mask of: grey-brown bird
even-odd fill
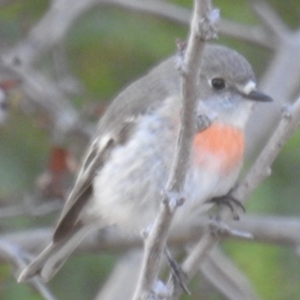
[[[73,189],[64,207],[56,227],[51,244],[20,273],[19,282],[39,274],[46,282],[55,274],[89,231],[114,225],[127,234],[137,234],[153,223],[158,211],[161,192],[165,189],[174,154],[179,126],[181,102],[180,93],[180,76],[175,66],[175,58],[171,57],[159,65],[142,78],[133,83],[117,96],[101,119],[95,136],[89,147]],[[212,125],[202,132],[195,132],[189,169],[187,173],[183,194],[186,201],[177,211],[173,222],[172,231],[178,226],[187,225],[191,219],[208,208],[207,201],[212,198],[225,195],[234,186],[243,162],[244,144],[244,129],[251,112],[254,101],[271,101],[269,97],[257,91],[254,74],[250,65],[243,56],[232,50],[222,46],[206,45],[198,81],[198,105],[197,114],[212,116]]]

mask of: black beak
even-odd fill
[[[247,94],[244,94],[244,97],[250,100],[261,102],[269,102],[273,101],[273,99],[267,95],[261,92],[254,90]]]

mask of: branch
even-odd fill
[[[190,10],[168,2],[162,1],[150,0],[152,1],[127,0],[102,0],[101,3],[106,4],[118,6],[136,11],[154,15],[175,22],[185,25],[189,25],[191,12]],[[219,32],[222,34],[248,42],[266,48],[272,48],[273,43],[273,37],[268,34],[264,29],[260,27],[256,27],[248,25],[239,24],[229,20],[221,20]]]
[[[296,218],[286,217],[245,215],[239,222],[235,221],[228,222],[229,226],[238,230],[251,233],[254,236],[253,241],[283,246],[290,246],[297,250],[300,245],[299,233],[300,231],[300,219]],[[122,252],[142,246],[142,242],[141,238],[135,237],[125,237],[114,232],[109,232],[105,231],[104,234],[91,235],[84,240],[79,246],[75,254],[79,255],[83,253],[97,253],[101,252],[118,253]],[[5,240],[10,244],[18,245],[22,252],[37,253],[51,240],[53,228],[41,229],[26,231],[18,233],[3,235],[0,240]],[[198,220],[192,229],[183,227],[176,231],[176,235],[172,232],[168,240],[169,247],[180,247],[189,243],[198,241],[200,236],[204,233],[208,226],[207,220]],[[216,272],[215,268],[221,268],[223,273],[227,271],[229,267],[223,268],[214,259],[213,251],[207,258],[201,270],[205,270],[206,276],[211,276],[212,272]],[[242,241],[249,241],[249,239],[241,239],[240,237],[227,235],[226,237],[222,236],[220,238],[238,239]],[[250,291],[248,284],[238,285],[240,289],[245,290],[245,293]],[[214,279],[214,284],[221,284],[218,280]],[[219,281],[222,281],[222,275]],[[234,283],[232,278],[232,285]],[[242,297],[239,299],[246,299]],[[207,270],[208,268],[213,270]]]
[[[183,63],[182,72],[182,103],[181,123],[175,155],[171,172],[168,181],[165,195],[163,196],[161,208],[151,231],[145,241],[145,250],[139,282],[133,299],[148,299],[152,298],[152,290],[154,286],[158,272],[161,256],[164,249],[168,231],[175,211],[181,200],[180,194],[183,187],[190,157],[192,140],[194,135],[194,125],[196,122],[196,91],[197,81],[200,71],[200,64],[206,40],[215,37],[216,33],[216,24],[218,20],[218,15],[216,18],[216,11],[212,11],[210,1],[206,0],[195,1],[195,6],[191,24],[191,30]]]
[[[200,269],[203,275],[228,299],[233,300],[258,300],[258,298],[255,294],[248,279],[223,252],[219,249],[215,248],[208,256],[204,263],[201,265]]]
[[[295,97],[299,92],[299,86],[300,68],[299,64],[295,64],[295,61],[299,61],[300,57],[300,29],[294,32],[286,32],[284,37],[280,37],[280,41],[276,44],[273,58],[268,64],[264,72],[264,74],[260,82],[260,88],[274,99],[274,103],[268,106],[268,114],[258,106],[251,118],[246,134],[248,147],[247,151],[253,158],[255,151],[256,153],[259,147],[261,151],[260,145],[264,145],[276,128],[280,119],[280,106],[286,103],[293,103]]]
[[[269,243],[275,245],[295,247],[295,249],[300,247],[300,240],[299,236],[300,228],[300,218],[283,217],[273,216],[266,216],[246,215],[239,221],[228,221],[229,226],[237,230],[250,233],[253,237],[253,241],[264,243]],[[123,251],[142,246],[142,240],[138,237],[130,237],[121,235],[114,231],[101,231],[98,233],[87,236],[84,240],[78,247],[75,253],[80,254],[82,253],[117,252]],[[42,229],[35,229],[14,233],[4,234],[0,235],[0,239],[9,241],[7,243],[18,245],[18,247],[24,249],[24,251],[35,254],[41,251],[51,239],[53,232],[53,228],[44,228]],[[199,239],[205,232],[209,223],[207,220],[201,219],[191,228],[183,227],[177,230],[176,233],[171,232],[168,241],[168,245],[175,247],[180,247],[188,243],[199,241]],[[243,241],[250,241],[241,236],[233,235],[227,236],[223,238],[231,238]]]
[[[282,113],[282,118],[278,126],[278,127],[269,141],[246,176],[239,185],[232,195],[234,197],[241,200],[242,202],[246,202],[246,200],[249,196],[262,181],[267,177],[271,175],[271,166],[283,146],[286,142],[289,137],[295,132],[300,123],[300,96],[293,105],[284,107]]]
[[[28,66],[39,60],[40,57],[60,42],[65,36],[77,18],[84,14],[88,10],[97,5],[108,5],[119,6],[125,8],[150,14],[183,24],[188,26],[190,19],[191,11],[174,4],[161,1],[155,1],[123,0],[54,0],[51,5],[50,8],[39,22],[33,27],[28,36],[6,54],[7,60],[11,62],[17,61],[24,65]],[[221,24],[220,33],[252,43],[259,45],[263,47],[270,48],[273,43],[273,39],[262,28],[249,26],[238,24],[228,20],[224,20]]]
[[[10,50],[7,54],[7,60],[12,62],[17,61],[23,65],[31,65],[39,59],[44,53],[62,40],[73,23],[76,19],[99,1],[100,0],[87,0],[83,1],[73,0],[54,0],[44,16],[31,30],[26,38],[18,44],[15,48]]]
[[[66,134],[77,132],[88,138],[91,136],[90,130],[80,119],[79,115],[64,94],[53,81],[52,81],[39,72],[10,60],[5,55],[2,59],[2,64],[8,69],[18,76],[21,82],[21,87],[25,95],[29,98],[35,109],[40,110],[48,116],[51,124],[49,128],[57,142],[61,142]]]
[[[265,1],[261,0],[252,0],[252,6],[254,11],[259,18],[267,29],[271,32],[274,37],[277,38],[277,42],[280,43],[282,39],[286,36],[287,36],[290,31],[287,26],[283,23],[281,19],[277,14]]]
[[[61,210],[62,206],[62,202],[60,199],[52,198],[47,198],[48,201],[40,202],[39,196],[35,195],[30,195],[25,192],[23,196],[12,196],[8,198],[0,198],[0,203],[13,203],[10,205],[0,205],[0,221],[5,220],[9,218],[14,218],[24,216],[41,216],[49,214],[56,211]],[[15,203],[22,203],[20,204],[13,204]]]
[[[183,263],[181,267],[182,271],[186,275],[185,280],[185,284],[189,283],[194,276],[198,273],[200,264],[207,258],[207,256],[222,237],[236,237],[249,240],[253,238],[251,234],[234,229],[232,229],[226,224],[222,222],[214,220],[211,220],[208,225],[205,229],[204,233],[201,239],[197,244],[190,252],[188,256]],[[167,285],[173,289],[173,299],[179,299],[183,291],[180,283],[171,275]]]
[[[119,259],[109,277],[104,284],[95,299],[96,300],[106,300],[127,299],[131,299],[138,279],[138,275],[140,270],[143,253],[142,254],[141,248],[137,250],[133,250],[126,254],[120,259]]]

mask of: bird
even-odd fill
[[[173,159],[180,125],[181,99],[181,76],[176,67],[176,54],[162,62],[141,78],[127,87],[113,100],[100,120],[94,136],[88,148],[73,188],[63,208],[55,229],[51,243],[19,274],[18,282],[23,282],[38,274],[46,283],[56,274],[63,264],[86,235],[91,231],[114,226],[124,233],[136,235],[153,223],[158,212],[161,192],[165,190]],[[174,217],[171,230],[175,230],[207,210],[211,199],[224,196],[234,187],[243,163],[245,127],[255,102],[268,102],[272,100],[269,96],[257,90],[255,77],[251,65],[241,54],[227,47],[215,44],[207,44],[204,49],[197,86],[197,119],[207,115],[211,120],[211,124],[204,130],[198,130],[196,124],[187,174],[182,193],[186,199],[184,204],[178,208]]]

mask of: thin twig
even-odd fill
[[[280,42],[289,32],[289,30],[287,26],[283,23],[281,19],[278,15],[265,1],[261,0],[252,0],[252,6],[254,11],[261,21],[265,26],[273,35],[276,39],[277,37],[277,42]]]
[[[258,296],[255,293],[248,278],[243,273],[232,261],[231,259],[224,254],[221,250],[216,247],[211,252],[203,263],[200,268],[201,272],[210,282],[213,285],[229,300],[259,300]]]
[[[52,2],[50,8],[39,22],[33,27],[28,36],[6,54],[6,59],[11,62],[17,61],[24,65],[29,66],[40,59],[42,55],[59,43],[66,35],[69,29],[74,24],[75,20],[87,11],[97,5],[112,5],[121,7],[159,16],[163,18],[183,24],[188,25],[190,20],[191,11],[187,9],[174,4],[161,1],[155,1],[123,0],[57,0]],[[220,29],[220,33],[268,48],[273,44],[270,36],[262,28],[246,26],[228,20],[224,20]]]
[[[267,243],[280,246],[287,246],[297,248],[300,246],[300,218],[296,218],[275,216],[259,216],[247,214],[238,221],[227,221],[229,226],[237,230],[250,233],[253,237],[252,241],[263,243]],[[125,250],[143,246],[141,237],[132,236],[130,237],[121,235],[114,231],[106,231],[95,234],[86,237],[83,243],[79,245],[75,253],[79,254],[84,253],[114,252],[118,253]],[[51,239],[53,232],[53,228],[49,228],[25,230],[16,233],[2,234],[0,238],[6,240],[10,243],[17,245],[28,252],[33,253],[37,253],[42,250]],[[209,221],[202,219],[197,219],[197,223],[194,224],[192,228],[187,228],[183,226],[174,232],[172,232],[168,238],[168,245],[171,247],[180,247],[185,244],[198,241],[208,227]],[[226,235],[219,238],[237,239],[243,241],[249,242],[249,238],[239,235]]]
[[[255,163],[242,181],[237,188],[233,193],[232,196],[241,201],[246,203],[246,200],[259,184],[267,177],[271,175],[271,166],[283,146],[286,142],[289,137],[295,132],[300,123],[300,96],[293,105],[289,106],[284,106],[282,114],[282,118],[278,126],[273,135],[259,156]]]
[[[3,207],[2,205],[0,208],[0,221],[5,220],[9,218],[14,218],[22,216],[40,216],[49,214],[53,212],[57,211],[62,208],[62,204],[61,201],[49,200],[49,202],[42,203],[37,205],[31,198],[30,196],[27,198],[30,198],[30,202],[28,204],[26,197],[24,201],[25,203],[22,205],[14,205]]]
[[[142,2],[138,0],[100,0],[104,4],[113,5],[128,9],[153,15],[175,22],[185,25],[189,25],[190,21],[191,12],[190,10],[168,2],[155,0],[147,1]],[[273,44],[273,37],[268,34],[263,28],[256,26],[245,25],[234,22],[230,20],[221,20],[219,32],[222,34],[266,48],[272,48]]]
[[[55,0],[50,4],[50,8],[48,9],[43,17],[30,31],[25,40],[22,40],[15,48],[10,50],[6,55],[6,60],[12,63],[16,61],[23,65],[28,66],[39,60],[40,57],[63,39],[70,28],[76,19],[94,5],[97,0],[76,1],[72,0]]]

